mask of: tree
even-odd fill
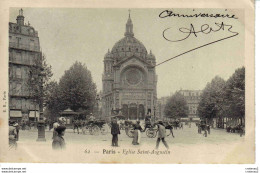
[[[167,117],[172,117],[176,118],[187,117],[188,108],[187,103],[184,97],[180,92],[177,92],[169,98],[165,106],[164,112]]]
[[[47,64],[47,61],[44,55],[40,54],[36,55],[38,56],[34,56],[32,63],[29,70],[28,79],[26,83],[29,94],[31,99],[42,108],[45,103],[46,99],[46,93],[48,89],[48,87],[49,81],[53,74],[51,69],[53,68],[51,66]],[[42,100],[42,104],[41,102]]]
[[[62,109],[61,102],[59,86],[57,82],[55,81],[51,81],[47,86],[48,90],[46,92],[46,100],[45,104],[46,108],[46,112],[48,112],[48,116],[51,117],[56,117]]]
[[[245,68],[243,67],[238,69],[237,69],[233,75],[227,80],[225,88],[225,101],[226,109],[225,114],[226,112],[227,116],[235,118],[244,118],[245,116]]]
[[[198,108],[198,113],[201,118],[205,118],[209,120],[210,121],[218,116],[223,108],[224,94],[223,90],[225,86],[225,80],[217,76],[209,83],[208,83],[202,93]]]
[[[96,85],[93,81],[92,78],[91,73],[84,64],[83,64],[79,62],[75,62],[70,68],[70,69],[65,71],[65,73],[61,78],[59,83],[59,87],[60,97],[61,107],[63,110],[69,108],[70,108],[75,111],[79,110],[80,108],[84,110],[88,110],[93,109],[94,103],[95,105],[96,89]]]

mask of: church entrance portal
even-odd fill
[[[133,120],[137,119],[137,105],[135,103],[131,103],[130,105],[129,112],[129,119]]]

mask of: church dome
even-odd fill
[[[141,42],[137,39],[134,36],[133,30],[133,26],[129,13],[129,17],[128,20],[126,24],[126,28],[125,37],[116,42],[112,49],[111,53],[114,58],[119,60],[122,59],[130,57],[134,55],[141,58],[146,59],[147,53],[147,51],[145,47],[142,42]]]
[[[125,36],[125,37],[120,40],[113,46],[112,50],[112,54],[116,55],[117,53],[119,56],[119,57],[123,56],[128,57],[133,55],[137,55],[139,57],[145,58],[147,54],[147,51],[144,45],[138,40],[134,37]]]

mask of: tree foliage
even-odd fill
[[[238,69],[237,69],[233,75],[227,80],[226,85],[224,91],[225,105],[225,116],[234,117],[244,117],[245,115],[245,68],[243,67]]]
[[[58,116],[58,114],[61,110],[61,100],[59,86],[57,82],[55,81],[51,81],[48,85],[48,89],[46,93],[46,109],[50,116],[54,117]]]
[[[203,91],[201,96],[201,100],[198,107],[198,113],[201,118],[206,118],[211,119],[216,117],[221,109],[222,109],[223,97],[223,89],[225,86],[225,80],[217,76],[209,83],[208,83]]]
[[[226,82],[221,78],[217,76],[209,83],[206,86],[202,93],[200,102],[198,108],[198,112],[200,117],[210,119],[218,117],[227,117],[240,118],[245,116],[245,68],[243,67],[236,70],[235,72]]]
[[[64,75],[61,78],[59,84],[59,88],[60,104],[61,102],[60,108],[64,110],[65,109],[70,108],[75,111],[79,110],[80,108],[84,110],[88,109],[92,109],[95,103],[96,91],[96,85],[93,81],[92,78],[91,73],[84,64],[83,64],[79,62],[75,62],[70,68],[70,69],[65,71]]]
[[[33,59],[32,64],[30,67],[29,73],[29,77],[26,84],[30,96],[35,102],[39,104],[40,98],[43,98],[43,104],[45,104],[46,98],[46,93],[48,90],[48,86],[50,79],[52,76],[53,75],[51,66],[47,64],[47,61],[45,57],[41,53],[39,56],[35,56]]]
[[[172,117],[176,118],[187,117],[188,108],[187,103],[184,97],[181,93],[177,92],[169,98],[167,102],[165,107],[164,112],[167,117]]]

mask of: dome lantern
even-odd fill
[[[126,36],[133,37],[134,35],[133,30],[133,26],[130,14],[130,9],[129,11],[129,17],[126,24],[126,31],[124,35]]]

